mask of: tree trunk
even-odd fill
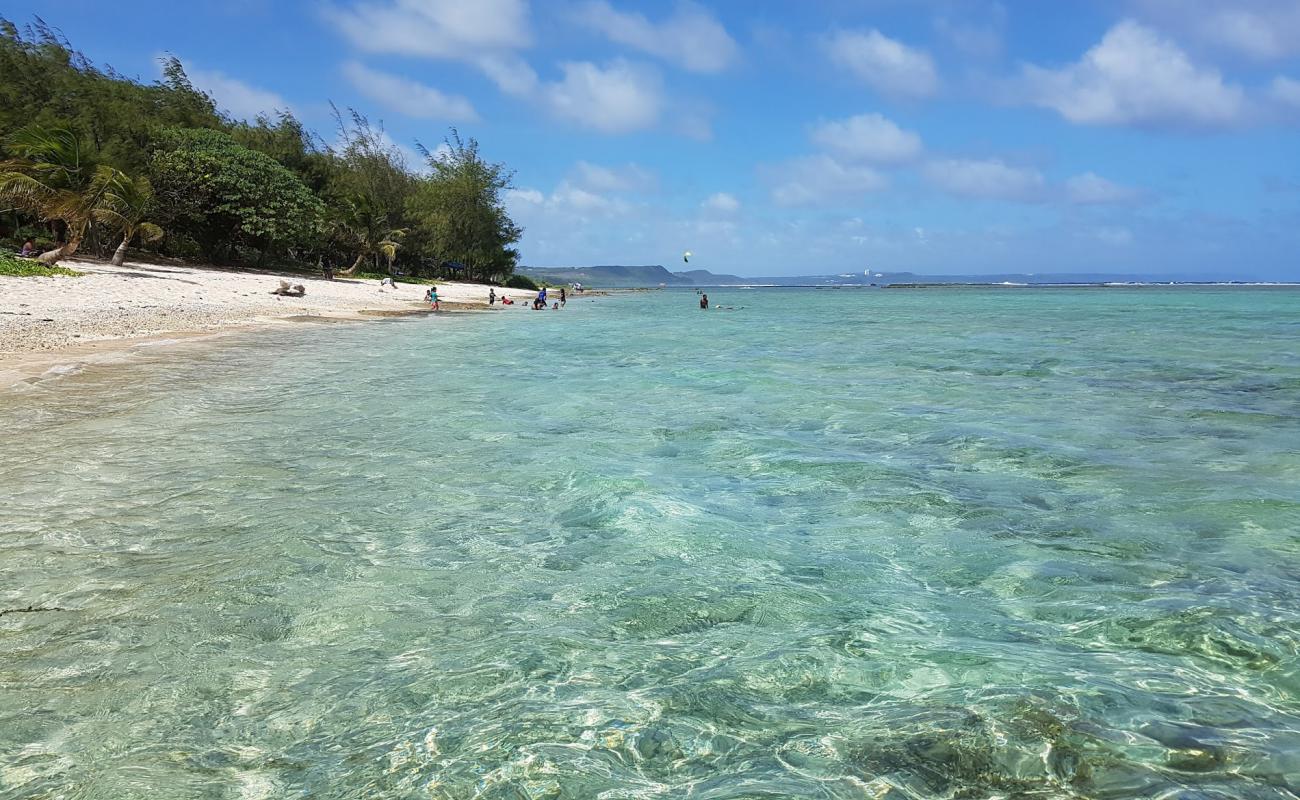
[[[337,273],[341,275],[348,276],[354,275],[364,259],[366,254],[363,252],[358,255],[352,266]]]
[[[62,246],[41,254],[37,259],[40,263],[50,266],[57,264],[59,260],[72,256],[78,248],[81,242],[81,237],[77,237]]]
[[[111,262],[112,266],[122,266],[123,264],[129,241],[133,237],[130,231],[123,236],[122,242],[117,247],[112,257]]]

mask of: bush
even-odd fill
[[[0,275],[28,277],[71,276],[79,276],[83,273],[61,267],[48,267],[35,260],[18,258],[7,252],[0,251]]]
[[[532,291],[538,291],[540,288],[537,283],[526,275],[518,274],[512,274],[503,284],[506,288],[511,288]]]

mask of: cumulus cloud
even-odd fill
[[[924,97],[934,94],[938,87],[938,76],[932,59],[928,53],[887,37],[877,30],[873,29],[865,32],[853,31],[841,31],[831,35],[825,48],[832,61],[872,87],[887,94],[910,97]]]
[[[730,193],[720,192],[711,195],[702,203],[702,207],[706,210],[724,213],[733,213],[739,210],[741,204],[739,200]]]
[[[1250,58],[1262,61],[1284,59],[1300,54],[1300,4],[1292,0],[1138,0],[1135,5],[1138,12],[1161,25],[1195,38],[1200,41],[1230,50]]]
[[[212,97],[218,106],[237,119],[252,120],[260,114],[268,114],[278,111],[292,111],[291,106],[284,98],[274,92],[256,87],[218,71],[202,69],[190,62],[182,61],[182,65],[192,84]]]
[[[657,186],[657,178],[653,173],[634,163],[611,167],[579,161],[548,195],[534,188],[521,188],[508,191],[505,197],[513,213],[517,212],[526,218],[540,215],[548,219],[562,219],[566,213],[580,218],[625,216],[635,207],[626,196],[651,191]]]
[[[545,201],[545,197],[542,192],[535,189],[527,188],[521,189],[511,189],[506,192],[506,203],[512,205],[517,204],[540,205]]]
[[[560,81],[547,84],[542,89],[544,102],[555,115],[600,132],[613,134],[626,133],[651,127],[658,123],[665,104],[661,80],[655,72],[619,59],[604,67],[588,62],[568,62],[561,65],[563,77]]]
[[[579,187],[568,181],[562,181],[548,200],[548,205],[561,208],[568,208],[582,212],[613,212],[622,210],[626,205],[623,201]]]
[[[469,101],[463,96],[446,94],[436,89],[407,78],[376,70],[354,61],[343,64],[343,74],[352,85],[367,96],[389,109],[411,117],[455,121],[477,121],[478,115]]]
[[[922,151],[922,141],[916,133],[899,128],[894,122],[877,113],[852,116],[847,119],[820,123],[812,130],[811,139],[816,144],[847,160],[872,162],[885,164],[906,162],[915,159]]]
[[[737,60],[740,49],[727,31],[708,11],[693,3],[681,2],[673,15],[659,22],[652,22],[640,13],[619,11],[605,0],[592,0],[578,9],[579,21],[617,43],[648,53],[689,71],[704,73],[722,72]]]
[[[999,159],[974,160],[970,159],[948,159],[929,162],[923,169],[924,176],[930,183],[951,194],[968,198],[1009,200],[1031,202],[1044,199],[1046,184],[1044,177],[1036,170],[1008,165]]]
[[[539,83],[538,75],[529,64],[516,54],[484,54],[474,60],[475,65],[506,94],[517,96],[528,96],[534,93]]]
[[[542,219],[569,225],[574,221],[596,217],[607,218],[624,216],[632,209],[632,205],[622,198],[590,190],[567,179],[561,181],[549,195],[533,188],[512,189],[505,194],[505,201],[512,215],[526,222]]]
[[[366,52],[449,59],[468,60],[487,51],[504,51],[526,47],[531,41],[527,0],[476,0],[470,3],[459,0],[376,0],[372,2],[358,2],[348,6],[328,6],[323,14],[354,46]]]
[[[658,180],[653,173],[638,165],[630,163],[621,166],[609,167],[597,165],[584,161],[578,161],[574,168],[574,182],[583,187],[598,192],[646,192],[654,189]]]
[[[821,154],[796,159],[766,170],[769,180],[775,185],[771,192],[773,203],[784,206],[813,206],[827,204],[843,198],[884,190],[888,185],[888,179],[868,166],[846,165],[827,155]]]
[[[1283,76],[1277,76],[1270,85],[1269,94],[1274,101],[1295,110],[1300,110],[1300,81]]]
[[[1115,183],[1092,172],[1088,172],[1069,178],[1065,184],[1065,196],[1070,203],[1084,205],[1122,204],[1134,202],[1140,199],[1142,194],[1139,190]]]
[[[1099,43],[1086,52],[1079,61],[1055,70],[1032,65],[1024,67],[1023,88],[1030,103],[1055,110],[1070,122],[1095,125],[1174,126],[1229,126],[1241,122],[1248,109],[1243,89],[1225,82],[1218,70],[1195,66],[1185,52],[1173,42],[1135,21],[1127,20],[1112,27]]]

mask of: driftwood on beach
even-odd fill
[[[305,296],[306,290],[305,286],[301,284],[291,284],[285,280],[281,280],[279,287],[271,292],[271,294],[283,296],[296,297],[300,297]]]

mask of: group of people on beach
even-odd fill
[[[436,312],[441,310],[440,300],[436,286],[430,286],[425,293],[423,300],[430,305],[431,310]],[[511,306],[517,304],[504,293],[498,298],[494,287],[490,287],[488,298],[489,305],[494,305],[499,301],[502,306]],[[545,310],[550,302],[547,289],[543,287],[538,293],[532,304],[533,310]],[[567,291],[563,286],[559,290],[559,299],[549,306],[554,310],[559,310],[567,304]],[[381,289],[388,288],[397,288],[391,278],[385,277],[381,283]]]
[[[546,309],[551,302],[548,297],[547,289],[543,287],[538,293],[532,303],[532,310],[542,310]],[[554,310],[559,310],[567,304],[567,293],[565,287],[560,287],[559,299],[549,306]],[[490,305],[495,305],[498,299],[494,288],[490,288],[488,300]],[[503,293],[500,298],[500,302],[503,306],[508,305],[516,305],[514,301]]]

